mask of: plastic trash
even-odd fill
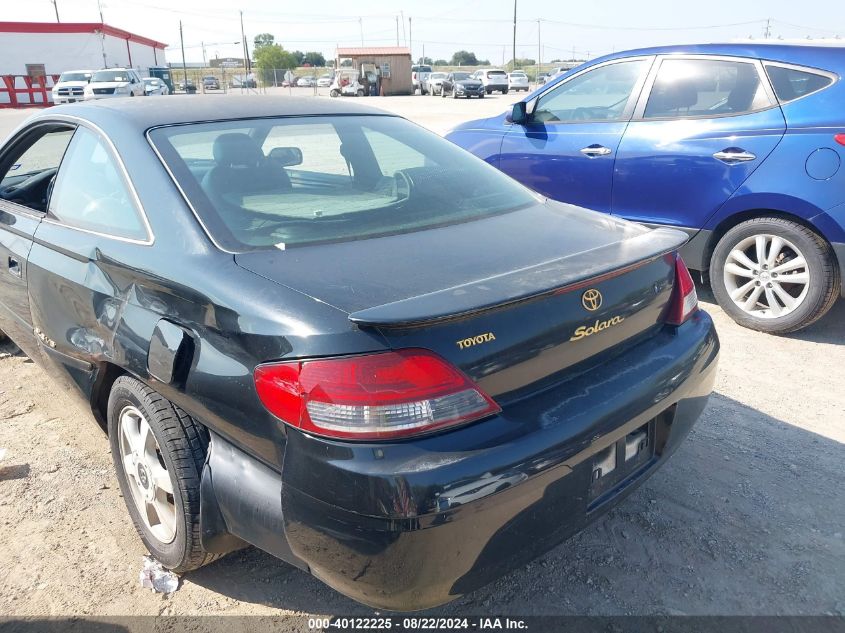
[[[5,457],[7,450],[4,448],[0,448],[0,461],[2,461]]]
[[[155,592],[169,594],[174,592],[178,589],[179,583],[179,579],[177,575],[163,567],[160,563],[149,556],[144,556],[142,569],[139,574],[139,580],[142,586],[154,590]]]

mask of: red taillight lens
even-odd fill
[[[834,135],[834,140],[839,144],[845,146],[845,133],[842,133]]]
[[[667,323],[674,325],[680,325],[686,321],[688,317],[696,311],[698,306],[698,299],[694,283],[689,271],[680,255],[675,255],[675,283],[668,313],[666,319]]]
[[[499,406],[456,368],[431,352],[419,349],[408,349],[361,356],[267,364],[256,367],[254,375],[258,395],[267,409],[288,424],[316,434],[335,438],[380,439],[417,435],[469,422],[500,411]]]

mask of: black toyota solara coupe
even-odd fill
[[[194,569],[250,543],[313,574],[347,596],[376,607],[408,611],[438,605],[470,592],[560,543],[619,501],[656,470],[677,449],[704,407],[714,382],[719,346],[712,320],[697,307],[695,287],[677,251],[687,236],[669,229],[655,230],[542,198],[461,149],[402,118],[343,101],[265,97],[221,99],[113,100],[51,108],[33,116],[0,149],[0,329],[74,393],[107,433],[123,496],[140,537],[158,561],[180,573]]]

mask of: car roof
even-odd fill
[[[832,45],[828,42],[816,42],[809,40],[800,44],[766,40],[751,40],[739,42],[678,45],[663,46],[635,49],[613,53],[590,61],[589,65],[609,60],[641,55],[701,54],[745,57],[810,65],[836,61],[841,64],[845,58],[845,45]]]
[[[322,99],[311,97],[272,96],[262,95],[233,95],[215,98],[199,96],[178,95],[164,100],[153,100],[122,98],[83,102],[52,107],[36,115],[31,120],[51,119],[61,115],[76,117],[93,123],[108,132],[137,131],[143,132],[154,127],[187,123],[289,116],[342,115],[373,115],[396,116],[373,107],[355,103],[351,100]]]

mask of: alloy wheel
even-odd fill
[[[154,537],[165,544],[173,541],[176,535],[177,513],[173,491],[173,484],[164,462],[159,445],[147,420],[138,408],[128,405],[119,414],[119,436],[120,456],[132,496],[141,518]]]
[[[752,316],[760,318],[776,318],[785,316],[799,307],[806,299],[810,286],[810,271],[808,263],[801,251],[791,242],[777,235],[760,234],[745,238],[735,245],[728,254],[724,267],[724,283],[731,300],[742,310]]]

